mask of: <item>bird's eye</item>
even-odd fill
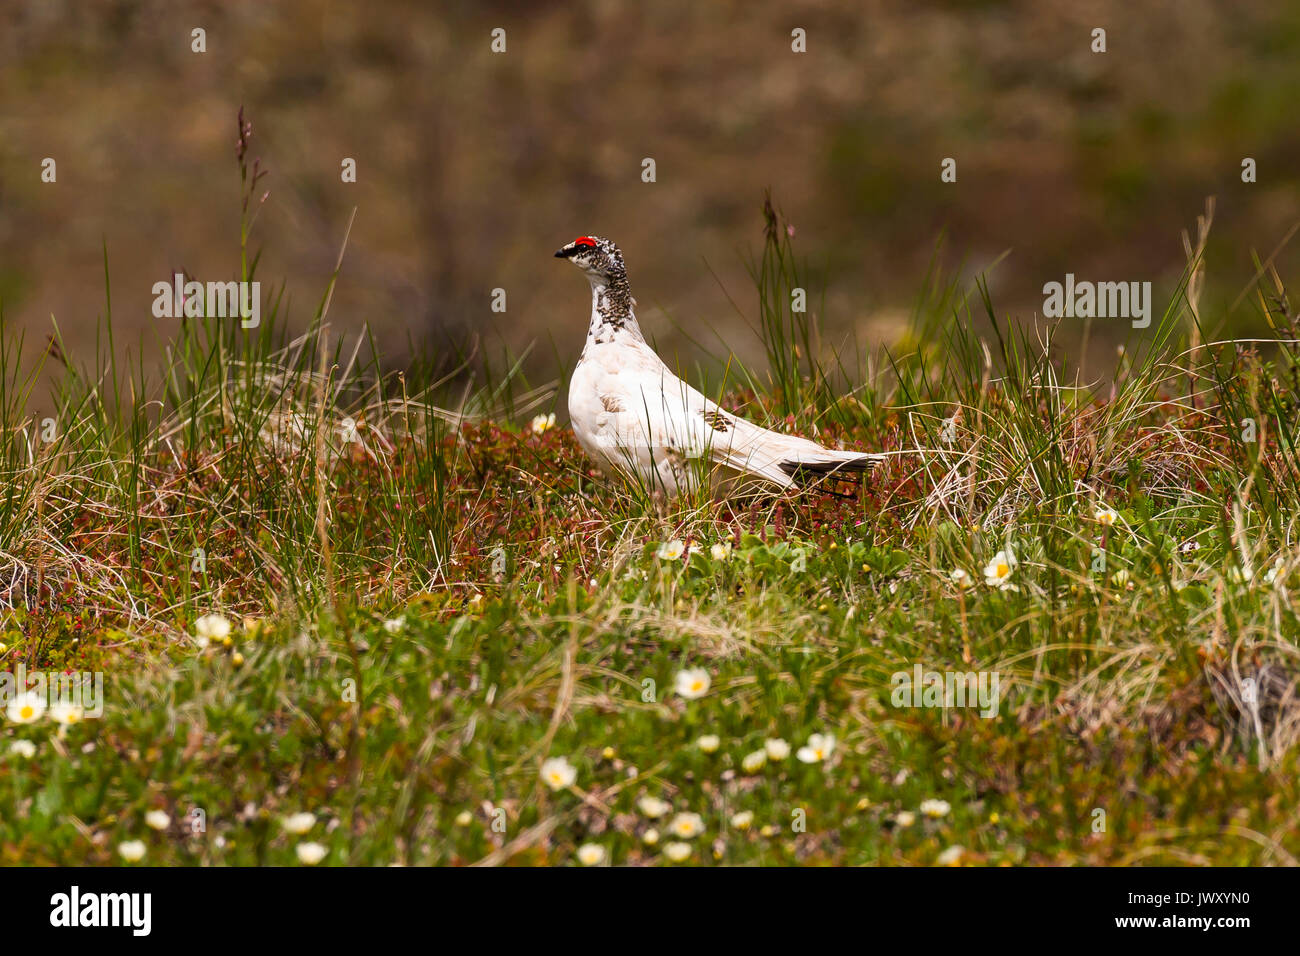
[[[590,247],[596,247],[597,243],[592,237],[581,237],[574,241],[575,245]]]

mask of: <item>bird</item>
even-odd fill
[[[706,485],[715,496],[793,492],[828,478],[866,472],[884,459],[883,455],[829,448],[807,439],[763,428],[724,409],[674,374],[646,341],[638,323],[622,251],[612,240],[598,236],[582,236],[563,246],[553,255],[569,260],[587,276],[591,291],[591,312],[585,345],[570,380],[568,407],[572,428],[578,443],[605,476],[621,475],[652,495],[670,500]]]

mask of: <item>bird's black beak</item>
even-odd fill
[[[575,254],[578,248],[577,246],[570,246],[559,249],[555,252],[554,256],[558,258],[568,258]]]

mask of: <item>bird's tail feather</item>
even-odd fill
[[[884,456],[869,453],[847,452],[839,453],[831,452],[825,457],[820,457],[814,460],[792,458],[778,462],[778,467],[791,478],[806,480],[810,478],[826,477],[841,474],[850,474],[868,471],[884,460]]]

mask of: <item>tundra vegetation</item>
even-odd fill
[[[790,498],[663,500],[598,477],[554,412],[563,384],[528,382],[518,363],[424,353],[393,371],[363,329],[330,313],[331,281],[309,321],[293,324],[281,295],[271,294],[254,329],[228,318],[184,315],[165,324],[165,361],[156,369],[114,341],[107,251],[101,340],[92,362],[73,362],[57,328],[40,348],[7,332],[0,340],[0,579],[3,669],[104,675],[102,716],[14,698],[0,722],[0,863],[307,864],[1292,864],[1300,850],[1296,591],[1300,582],[1297,310],[1269,260],[1239,302],[1275,330],[1270,342],[1216,341],[1223,318],[1200,310],[1208,213],[1189,249],[1185,279],[1108,369],[1082,369],[1052,343],[1055,328],[998,315],[985,283],[924,277],[906,338],[886,348],[831,347],[819,338],[815,294],[791,310],[811,280],[770,203],[751,294],[736,299],[765,341],[767,367],[729,365],[710,387],[729,408],[770,426],[890,457],[872,476]],[[972,680],[968,701],[906,685],[913,673],[942,688]],[[243,283],[257,281],[245,206]]]

